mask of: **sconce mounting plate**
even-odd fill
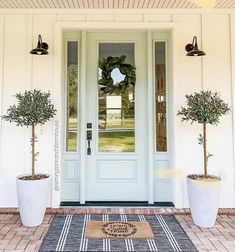
[[[185,50],[188,52],[192,51],[194,47],[193,44],[188,44],[185,46]]]

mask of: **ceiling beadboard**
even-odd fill
[[[0,8],[19,8],[44,9],[44,8],[48,9],[52,8],[61,9],[63,8],[68,9],[72,9],[76,8],[81,9],[142,9],[144,8],[151,9],[190,9],[201,8],[200,4],[196,4],[193,0],[131,0],[0,0]],[[214,8],[217,9],[231,8],[235,8],[235,0],[216,0]],[[209,1],[211,0],[204,0]]]

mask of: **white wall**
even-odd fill
[[[58,25],[61,22],[72,28],[81,27],[95,30],[104,28],[121,30],[128,29],[172,29],[173,49],[172,61],[173,75],[171,86],[172,92],[172,129],[174,134],[172,155],[173,159],[173,168],[182,170],[184,175],[198,171],[202,171],[202,151],[196,141],[201,129],[198,126],[180,122],[180,118],[176,117],[177,110],[185,103],[185,94],[204,89],[216,90],[220,92],[223,98],[234,108],[233,99],[235,95],[235,11],[184,11],[172,10],[168,12],[164,10],[79,10],[0,10],[0,114],[4,113],[9,105],[15,101],[13,95],[17,92],[32,88],[38,88],[52,91],[52,95],[56,98],[55,103],[59,106],[62,102],[62,95],[53,95],[57,90],[57,86],[55,74],[55,64],[60,57],[54,54],[55,38]],[[29,130],[22,128],[17,128],[13,125],[6,122],[0,122],[0,207],[13,207],[17,205],[16,196],[15,177],[19,174],[30,171],[30,161]],[[235,193],[234,185],[235,181],[234,166],[234,117],[232,113],[222,119],[219,127],[208,127],[208,147],[210,152],[214,154],[209,163],[209,172],[221,176],[223,180],[221,196],[220,207],[235,207]],[[40,154],[37,165],[38,170],[53,174],[54,164],[54,121],[38,128],[39,139],[38,148]],[[184,176],[175,177],[174,202],[177,207],[188,207]],[[201,48],[208,54],[204,57],[186,57],[184,48],[187,43],[191,42],[194,35],[198,37],[199,48]],[[49,45],[49,56],[34,57],[28,53],[36,44],[39,32]],[[48,205],[52,205],[51,199]]]

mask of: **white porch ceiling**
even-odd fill
[[[209,8],[221,9],[228,8],[235,8],[235,0],[0,0],[0,8],[21,9],[21,8],[34,9],[50,9],[54,8],[59,9],[73,9],[75,8],[82,9],[133,9],[131,8],[138,9],[186,9]]]

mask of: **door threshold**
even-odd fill
[[[94,207],[174,207],[174,204],[171,202],[155,202],[152,204],[150,204],[146,201],[129,201],[131,202],[123,201],[86,201],[86,203],[84,204],[80,204],[80,202],[74,201],[62,201],[60,205],[61,206],[75,206]]]

